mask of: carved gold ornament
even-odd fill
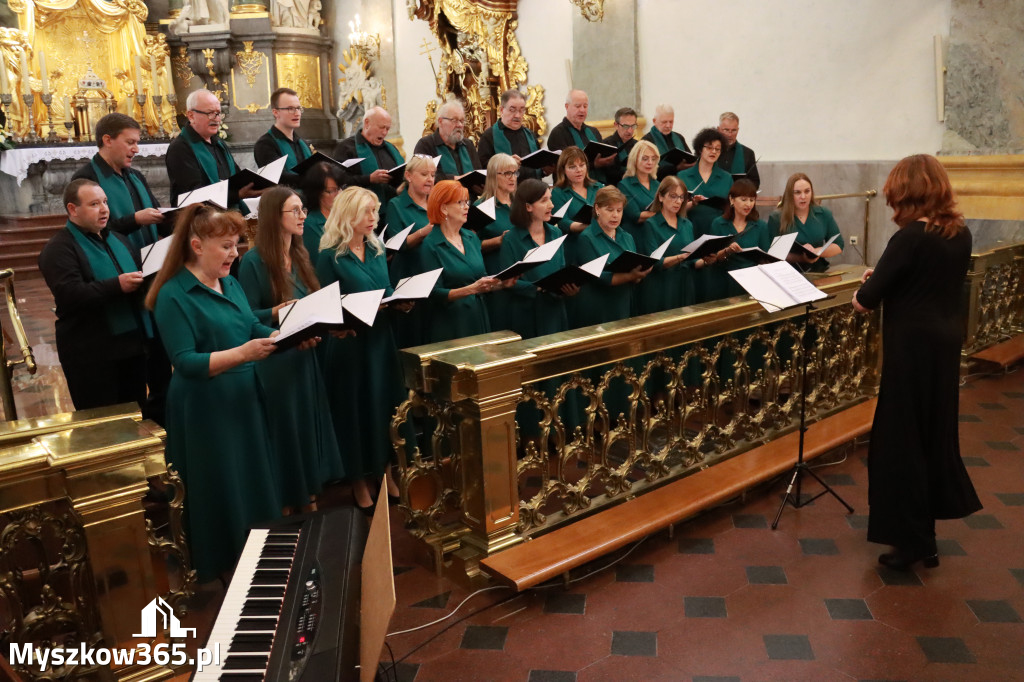
[[[303,107],[309,109],[323,109],[320,78],[320,64],[318,55],[276,53],[277,81],[279,87],[289,87],[295,90]]]
[[[604,15],[604,0],[572,0],[573,3],[579,7],[582,15],[585,19],[591,22],[599,22],[603,21]]]
[[[190,67],[188,53],[186,46],[181,46],[177,48],[177,53],[172,56],[172,64],[175,74],[180,79],[187,90],[190,86],[191,80],[195,77]]]
[[[251,88],[255,86],[257,77],[264,62],[264,54],[253,49],[254,41],[243,41],[244,50],[236,53],[236,58],[239,68],[245,76],[247,84]]]

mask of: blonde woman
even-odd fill
[[[649,209],[657,194],[659,186],[656,177],[660,157],[656,145],[646,140],[639,140],[630,152],[627,161],[625,175],[618,185],[619,190],[626,196],[627,202],[624,210],[622,227],[638,241],[642,230],[641,226],[649,219],[657,214],[657,210]]]
[[[391,417],[404,396],[398,353],[391,326],[388,311],[384,310],[378,316],[373,326],[353,336],[328,338],[324,361],[327,380],[327,393],[337,437],[344,446],[342,455],[346,474],[351,482],[356,505],[365,512],[372,511],[373,499],[370,491],[381,477],[386,477],[389,496],[398,497],[399,491],[388,471],[391,458],[390,429]],[[349,187],[334,201],[320,245],[317,274],[323,287],[339,281],[342,293],[382,290],[392,294],[384,246],[374,234],[378,219],[379,202],[375,194],[365,188]]]

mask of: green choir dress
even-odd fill
[[[571,188],[552,187],[551,192],[551,199],[553,203],[553,212],[557,212],[568,200],[572,202],[565,212],[565,217],[557,221],[557,225],[561,230],[563,234],[568,235],[563,247],[566,252],[567,264],[581,264],[587,262],[578,260],[576,256],[576,249],[581,233],[574,233],[570,231],[573,215],[585,205],[593,206],[597,191],[605,185],[595,181],[588,187],[585,198],[578,194]]]
[[[804,224],[794,216],[794,222],[797,227],[797,243],[817,247],[821,246],[834,235],[839,235],[834,243],[845,249],[845,243],[831,211],[827,208],[815,205],[811,207],[807,220]],[[769,234],[774,237],[779,235],[780,225],[780,212],[776,211],[769,216],[768,223]],[[823,272],[829,268],[828,260],[820,257],[816,262],[804,268],[812,272]]]
[[[341,457],[331,418],[324,381],[316,351],[292,349],[275,354],[257,364],[256,372],[266,393],[272,401],[267,410],[267,424],[270,434],[281,500],[284,505],[298,507],[309,503],[311,496],[320,494],[324,483],[345,477]],[[257,248],[251,248],[241,259],[238,279],[256,316],[263,324],[272,325],[272,310],[274,303],[267,267]],[[310,293],[293,268],[291,298],[301,298]]]
[[[633,236],[635,243],[640,244],[640,236],[646,223],[639,223],[640,213],[648,209],[647,208],[656,197],[659,184],[654,178],[649,180],[650,188],[645,188],[634,175],[624,178],[618,185],[618,189],[626,196],[627,200],[623,210],[622,227]]]
[[[274,330],[260,323],[251,310],[241,287],[232,276],[221,279],[222,295],[203,285],[190,271],[184,268],[162,286],[155,307],[155,319],[174,370],[167,395],[165,460],[180,472],[188,494],[184,521],[200,583],[209,581],[232,569],[253,525],[280,517],[281,509],[266,422],[265,399],[253,363],[244,363],[211,377],[209,373],[210,353],[238,347],[254,338],[268,337]]]
[[[745,294],[745,290],[727,273],[730,271],[750,267],[756,263],[737,254],[730,254],[726,260],[701,269],[706,273],[705,280],[707,300],[716,300]],[[766,223],[760,220],[748,222],[743,232],[738,234],[731,220],[721,217],[713,221],[708,234],[724,236],[738,235],[735,241],[741,248],[758,247],[765,251],[769,250],[772,239]]]
[[[691,260],[687,259],[669,268],[663,268],[661,263],[655,265],[651,273],[640,283],[637,301],[639,314],[644,314],[668,310],[695,303],[694,280],[694,269]],[[686,218],[681,216],[677,217],[677,227],[673,228],[668,224],[662,214],[658,213],[646,221],[637,244],[640,253],[649,255],[671,237],[672,242],[665,253],[666,257],[680,254],[683,248],[693,241],[693,224]]]
[[[328,399],[338,440],[345,444],[342,453],[346,474],[351,480],[373,476],[381,477],[394,456],[390,436],[391,421],[396,409],[406,397],[398,352],[392,331],[390,310],[380,310],[372,327],[342,339],[331,337],[327,339],[325,374],[332,379],[327,383]],[[322,252],[317,265],[318,277],[324,286],[337,281],[343,294],[384,289],[389,296],[393,291],[389,279],[386,256],[367,245],[365,249],[365,263],[349,251],[337,257],[330,251]]]
[[[593,325],[627,318],[631,316],[632,285],[626,284],[615,286],[611,284],[613,273],[604,271],[599,281],[593,281],[583,284],[579,293],[569,303],[569,319],[573,328]],[[608,265],[625,251],[636,251],[634,239],[625,230],[617,229],[615,239],[608,237],[595,221],[590,224],[581,234],[577,248],[577,255],[580,263],[585,263],[608,253]]]
[[[487,306],[492,330],[498,330],[511,329],[512,322],[508,312],[506,291],[490,293],[484,300]],[[510,221],[510,205],[500,203],[495,198],[495,221],[484,227],[478,234],[481,241],[497,237],[502,235],[513,227]],[[485,269],[488,274],[496,274],[504,268],[500,263],[501,246],[483,254]]]
[[[486,275],[479,238],[466,228],[460,231],[465,253],[461,252],[445,238],[440,228],[436,226],[422,243],[420,258],[424,271],[443,268],[443,272],[432,292],[426,332],[427,341],[431,343],[465,337],[490,332],[491,328],[487,308],[482,296],[474,294],[455,300],[448,300],[449,291],[471,284]]]
[[[319,208],[315,210],[310,210],[305,219],[303,226],[303,232],[302,237],[303,243],[307,250],[311,263],[317,263],[319,254],[319,245],[325,229],[326,218]]]
[[[413,233],[429,224],[426,209],[416,204],[406,190],[390,201],[387,207],[385,238],[391,238],[413,223]],[[429,306],[420,301],[408,314],[396,316],[393,321],[396,342],[401,349],[426,344],[425,330]],[[411,247],[404,243],[398,252],[393,252],[389,265],[391,285],[396,285],[400,279],[418,274],[424,271],[418,260],[422,243],[416,247]]]
[[[731,174],[716,165],[712,169],[712,173],[706,183],[699,174],[699,163],[687,169],[677,173],[677,177],[682,180],[691,194],[703,195],[709,199],[719,197],[727,202],[728,197],[733,181]],[[707,234],[712,222],[723,214],[724,208],[715,208],[702,202],[693,206],[688,215],[694,227],[696,237]]]

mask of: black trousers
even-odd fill
[[[142,406],[146,404],[146,355],[140,355],[103,362],[92,361],[74,362],[63,362],[62,367],[75,408],[79,410],[130,402],[135,402]]]

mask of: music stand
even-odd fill
[[[797,461],[793,467],[786,493],[770,527],[775,531],[787,502],[797,510],[826,494],[830,494],[852,514],[854,509],[804,461],[805,434],[807,430],[806,417],[807,351],[803,344],[808,333],[810,312],[815,309],[813,301],[829,298],[825,293],[815,287],[794,268],[784,261],[728,272],[749,294],[769,312],[804,306],[803,331],[800,341],[801,350],[799,440]],[[820,493],[806,500],[801,500],[802,478],[803,474],[808,474],[824,487]],[[792,495],[795,487],[796,495]]]

